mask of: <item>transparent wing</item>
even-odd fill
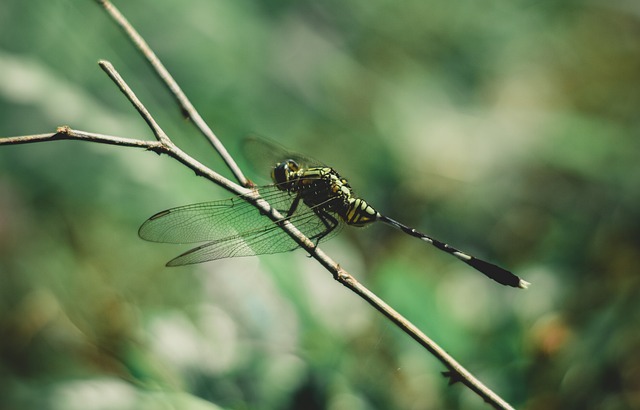
[[[197,263],[222,258],[284,252],[295,249],[299,246],[274,222],[240,196],[224,200],[188,205],[163,211],[149,218],[139,229],[139,236],[145,240],[167,243],[187,243],[208,242],[170,261],[169,266],[174,266]],[[316,243],[333,237],[344,225],[339,216],[323,211],[328,205],[328,201],[311,208],[300,201],[292,215],[286,218],[310,239]],[[284,215],[288,213],[296,196],[273,186],[267,186],[259,189],[261,196]]]
[[[152,242],[171,243],[195,243],[225,238],[243,233],[259,226],[271,225],[272,221],[260,214],[260,211],[240,196],[229,199],[181,206],[157,213],[144,222],[138,233],[141,238]],[[270,203],[273,207],[286,213],[290,208],[295,196],[279,189],[275,186],[266,186],[259,189],[262,197]]]
[[[274,222],[241,235],[237,235],[212,241],[190,250],[168,262],[166,266],[178,266],[198,263],[225,258],[278,253],[296,250],[300,246]],[[343,224],[339,222],[331,228],[329,233],[327,228],[313,211],[309,210],[290,218],[291,222],[314,242],[322,242],[332,237],[342,228]]]

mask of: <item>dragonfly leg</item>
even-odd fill
[[[314,212],[322,222],[326,228],[322,233],[316,235],[315,238],[310,238],[316,240],[316,245],[325,237],[335,229],[339,222],[334,216],[327,212],[323,210],[318,208],[314,208]]]
[[[298,193],[295,198],[289,209],[286,214],[286,218],[290,218],[297,209],[300,201],[301,199],[301,195]]]

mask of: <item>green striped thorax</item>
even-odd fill
[[[341,177],[332,167],[317,167],[303,168],[294,159],[288,159],[276,165],[272,170],[271,175],[273,181],[279,189],[296,194],[307,206],[320,212],[331,212],[336,214],[347,224],[352,226],[361,227],[376,221],[379,215],[377,211],[364,200],[355,196],[347,180]]]

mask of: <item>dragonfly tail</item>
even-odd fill
[[[378,219],[383,222],[410,235],[429,243],[440,250],[450,254],[502,285],[525,289],[531,284],[516,275],[509,271],[489,262],[476,258],[416,230],[388,217],[379,214]]]

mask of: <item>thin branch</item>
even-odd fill
[[[78,140],[106,144],[111,145],[144,148],[156,152],[164,151],[161,143],[156,141],[150,141],[119,137],[76,130],[72,129],[67,125],[58,127],[55,133],[51,134],[41,134],[0,138],[0,145],[17,145],[41,142],[64,140]]]
[[[159,78],[163,81],[170,91],[181,109],[182,114],[191,120],[200,132],[205,136],[227,165],[239,183],[244,186],[250,186],[251,184],[240,169],[233,158],[195,108],[177,83],[147,43],[122,14],[109,0],[96,0],[121,28],[134,45],[142,54],[150,64]]]
[[[104,60],[100,60],[99,65],[118,87],[125,96],[132,104],[151,129],[161,148],[156,148],[154,151],[158,153],[164,153],[172,157],[191,169],[198,175],[203,176],[236,195],[246,195],[252,191],[238,185],[207,167],[187,154],[174,144],[164,131],[151,115],[144,105],[138,98],[134,92],[109,61]]]
[[[339,280],[342,284],[356,293],[393,322],[402,330],[419,343],[432,354],[450,370],[441,373],[445,376],[449,378],[449,385],[460,382],[484,399],[483,400],[497,409],[513,409],[508,403],[476,378],[442,348],[408,320],[401,315],[353,277],[345,272],[345,276]]]
[[[116,70],[111,63],[105,60],[100,60],[98,63],[99,65],[118,87],[132,104],[151,129],[156,139],[164,145],[172,145],[172,142],[150,114],[146,108]]]

